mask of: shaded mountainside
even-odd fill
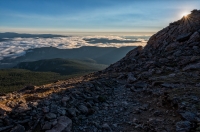
[[[96,63],[108,65],[113,63],[117,61],[123,57],[129,51],[135,48],[135,46],[131,46],[118,48],[114,47],[102,47],[84,46],[86,47],[82,47],[73,49],[60,49],[52,47],[48,47],[38,48],[27,50],[25,55],[15,58],[5,58],[2,60],[0,60],[0,68],[7,68],[12,67],[16,65],[21,62],[35,61],[39,60],[48,59],[60,58],[67,59],[83,59],[81,60],[90,59],[91,59],[97,62]]]
[[[98,71],[106,68],[107,66],[108,65],[97,64],[92,60],[77,60],[61,59],[57,58],[57,59],[42,60],[31,62],[24,62],[20,63],[12,69],[1,69],[0,72],[0,93],[6,93],[16,91],[21,89],[26,86],[31,85],[41,85],[56,81],[57,80],[65,80],[65,79],[77,76],[81,76],[90,73]]]
[[[112,131],[117,132],[121,131],[128,132],[196,132],[200,131],[200,65],[200,12],[199,10],[193,10],[191,14],[171,24],[151,37],[146,47],[138,47],[128,53],[124,58],[108,67],[104,70],[81,77],[69,79],[65,81],[60,81],[42,86],[37,86],[27,87],[17,92],[0,96],[0,111],[1,115],[0,120],[0,131],[33,131],[60,132],[64,131],[85,132],[96,132]]]
[[[98,64],[91,60],[77,60],[63,59],[57,58],[55,59],[49,59],[36,61],[30,62],[22,62],[20,63],[16,66],[13,68],[24,69],[25,69],[33,71],[50,72],[54,72],[58,73],[62,75],[67,75],[83,73],[98,71],[106,68],[108,66],[106,65]]]

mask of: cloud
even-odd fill
[[[15,57],[24,55],[26,50],[31,49],[45,47],[51,47],[49,46],[55,47],[61,49],[65,49],[78,48],[84,46],[89,46],[108,47],[115,47],[132,46],[137,46],[142,45],[142,46],[146,45],[146,40],[143,38],[141,38],[138,36],[130,38],[129,36],[129,38],[117,36],[72,36],[70,37],[66,37],[46,38],[15,38],[11,40],[0,42],[0,60],[4,58],[5,57],[10,57],[15,58]],[[132,43],[109,43],[101,42],[93,44],[90,43],[85,40],[86,39],[102,39],[100,38],[111,40],[116,39],[114,40],[125,41],[129,40],[134,41],[140,41],[142,42]]]

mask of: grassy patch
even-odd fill
[[[57,58],[55,59],[49,59],[36,61],[30,62],[22,62],[18,64],[18,65],[14,67],[20,69],[25,69],[33,71],[36,71],[41,72],[39,71],[46,72],[53,72],[58,73],[62,75],[77,74],[84,72],[88,72],[102,70],[106,68],[107,66],[108,65],[98,64],[90,61],[77,60],[65,59]]]

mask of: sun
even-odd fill
[[[186,17],[191,13],[185,12],[183,14],[182,12],[182,17]]]

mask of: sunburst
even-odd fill
[[[182,12],[182,17],[186,17],[191,13],[185,12],[183,14]]]

